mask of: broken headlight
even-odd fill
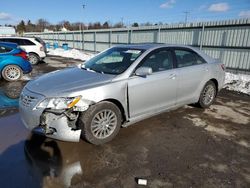
[[[64,109],[68,109],[73,107],[80,101],[81,97],[82,96],[78,96],[76,97],[71,97],[63,98],[65,97],[55,98],[47,98],[40,102],[36,107],[36,109],[42,108],[43,109],[47,108],[59,110]]]

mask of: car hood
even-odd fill
[[[105,83],[111,82],[111,81],[115,76],[116,75],[111,75],[98,73],[82,69],[75,67],[77,68],[70,68],[58,71],[55,71],[44,75],[40,77],[35,80],[29,82],[26,86],[27,89],[33,92],[41,94],[47,97],[61,96],[65,96],[65,95],[75,91],[78,91],[101,85]]]

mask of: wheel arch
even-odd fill
[[[0,67],[0,73],[2,76],[2,72],[6,66],[13,65],[18,66],[23,72],[23,67],[21,66],[17,63],[5,63],[4,65]]]
[[[106,99],[99,102],[101,102],[105,101],[110,102],[116,105],[119,109],[121,113],[122,117],[122,123],[126,121],[127,120],[124,107],[123,106],[121,102],[116,99],[115,99],[109,98],[111,99]]]
[[[34,54],[35,55],[40,59],[39,53],[38,55],[37,53],[32,51],[33,52],[28,52],[28,54]]]
[[[214,78],[213,78],[208,81],[211,81],[215,84],[216,88],[216,96],[218,92],[218,81]]]
[[[40,58],[39,54],[36,54],[38,53],[31,51],[33,52],[28,52],[29,56],[32,55],[36,56],[38,59],[38,60],[35,64],[39,63],[40,60],[41,62],[41,56]],[[32,64],[32,63],[31,62],[31,64]]]

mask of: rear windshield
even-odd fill
[[[41,38],[35,37],[35,40],[41,44],[44,44],[45,43]]]

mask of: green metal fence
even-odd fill
[[[93,52],[98,52],[106,49],[114,45],[123,44],[150,43],[156,43],[179,44],[195,46],[199,48],[209,55],[215,58],[219,58],[226,66],[229,70],[250,73],[250,19],[240,19],[238,20],[217,21],[207,22],[202,22],[182,24],[178,24],[143,27],[130,27],[118,29],[87,30],[81,31],[54,32],[40,33],[25,33],[25,36],[37,36],[52,44],[56,41],[61,47],[63,43],[67,43],[69,47]]]

